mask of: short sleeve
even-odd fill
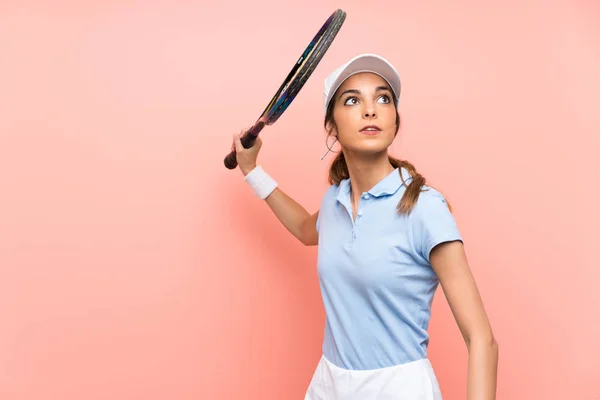
[[[319,232],[319,228],[320,216],[321,213],[319,211],[319,214],[317,214],[316,224],[316,228],[317,232]]]
[[[327,217],[328,211],[331,207],[332,204],[335,204],[335,199],[337,186],[331,184],[327,189],[323,195],[321,199],[319,210],[316,221],[316,229],[319,233],[320,226],[323,220],[327,225]]]
[[[421,193],[416,208],[415,206],[414,236],[415,246],[418,252],[425,260],[430,261],[430,254],[433,248],[441,243],[453,241],[463,241],[454,217],[450,211],[447,203],[443,195],[431,187],[428,190]]]

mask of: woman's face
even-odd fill
[[[345,150],[366,154],[380,153],[387,150],[393,141],[396,133],[396,109],[393,99],[393,93],[385,80],[378,75],[371,73],[359,73],[348,78],[339,88],[334,99],[333,115],[335,122],[338,141]]]

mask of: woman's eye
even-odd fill
[[[344,104],[347,105],[353,105],[358,103],[358,99],[355,97],[349,97],[345,102]],[[385,104],[390,103],[390,97],[387,95],[383,95],[379,97],[378,100],[379,101],[383,100],[384,105]]]

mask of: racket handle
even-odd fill
[[[249,149],[253,146],[260,131],[264,128],[265,124],[262,120],[258,120],[256,124],[251,127],[240,139],[242,145],[245,149]],[[234,150],[229,154],[225,157],[224,162],[225,167],[231,170],[232,169],[236,168],[238,164],[237,161],[235,147]]]
[[[225,167],[231,170],[237,167],[237,162],[236,153],[235,149],[225,157],[224,162]],[[247,133],[240,138],[242,146],[246,149],[251,148],[254,144],[256,140],[257,136]]]

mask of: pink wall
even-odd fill
[[[252,123],[324,19],[339,6],[349,13],[342,32],[303,91],[278,124],[263,131],[262,165],[281,183],[282,188],[313,212],[325,191],[327,162],[318,161],[325,149],[321,110],[322,80],[331,69],[362,51],[380,53],[396,64],[403,78],[403,132],[394,145],[395,155],[409,159],[450,198],[467,244],[468,254],[501,347],[498,398],[510,400],[583,400],[600,398],[599,264],[593,251],[600,225],[598,211],[600,52],[600,5],[591,1],[451,2],[341,2],[317,1],[291,4],[269,0],[212,5],[167,0],[148,2],[2,2],[0,16],[0,400],[189,399],[301,399],[320,354],[324,318],[315,267],[316,251],[298,244],[244,185],[240,171],[227,171],[221,163],[230,146],[231,134]],[[467,353],[441,290],[435,300],[430,354],[446,399],[464,399]]]

